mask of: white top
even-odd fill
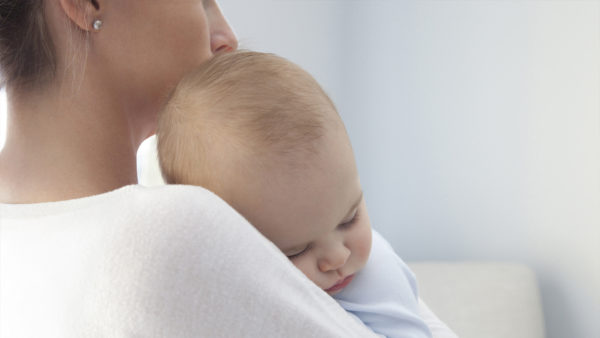
[[[311,282],[287,260],[274,245],[217,196],[200,187],[170,185],[152,188],[129,186],[104,194],[67,201],[22,205],[0,204],[0,337],[237,337],[374,337],[372,331],[356,321],[329,296]]]
[[[389,338],[431,338],[433,333],[433,338],[456,338],[457,336],[440,320],[436,316],[418,296],[417,282],[413,273],[409,268],[395,252],[391,246],[380,234],[373,230],[372,235],[372,249],[366,266],[356,274],[352,282],[344,289],[333,297],[341,304],[343,308],[355,315],[376,333]]]

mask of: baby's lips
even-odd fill
[[[350,275],[339,281],[331,287],[327,289],[324,290],[327,292],[334,292],[340,290],[344,288],[351,282],[354,277],[354,275]]]

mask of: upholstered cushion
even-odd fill
[[[483,262],[418,262],[408,263],[416,275],[418,280],[420,296],[439,317],[462,338],[544,338],[544,323],[537,281],[533,271],[524,265],[507,263]]]

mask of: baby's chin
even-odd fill
[[[334,292],[329,292],[325,290],[324,290],[328,295],[333,296],[341,292],[343,290],[332,291]]]

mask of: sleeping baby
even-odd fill
[[[434,336],[454,337],[450,331],[419,301],[415,277],[386,241],[371,227],[351,145],[343,123],[332,102],[315,80],[298,66],[276,55],[245,51],[218,55],[182,80],[159,116],[158,147],[161,170],[167,183],[198,185],[213,191],[233,207],[274,244],[313,282],[374,331],[387,337],[431,337],[430,327],[437,327]]]

